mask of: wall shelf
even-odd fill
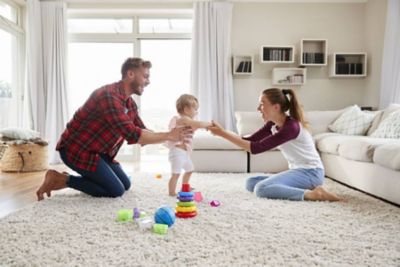
[[[272,79],[272,84],[274,85],[285,86],[289,85],[290,86],[300,86],[305,84],[306,80],[306,69],[304,68],[273,68]]]
[[[249,75],[253,74],[254,68],[253,56],[251,55],[234,55],[232,58],[232,69],[233,75]]]
[[[367,73],[367,54],[363,52],[345,52],[343,53],[333,53],[329,61],[330,63],[330,77],[343,78],[357,78],[366,77]]]
[[[326,66],[328,57],[327,56],[328,51],[327,48],[327,40],[325,39],[302,39],[300,45],[300,59],[299,61],[301,66]]]
[[[295,50],[294,46],[279,46],[265,45],[261,47],[260,56],[260,62],[263,63],[294,63],[294,60]]]

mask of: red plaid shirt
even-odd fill
[[[99,154],[108,154],[113,160],[125,139],[130,144],[137,143],[141,135],[141,131],[146,128],[138,114],[137,106],[133,99],[125,94],[122,81],[104,86],[94,91],[84,105],[76,111],[73,117],[67,125],[57,145],[56,150],[64,149],[67,154],[67,159],[78,168],[91,171],[94,171],[100,158]]]

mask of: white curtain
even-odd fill
[[[43,83],[44,78],[43,67],[42,40],[41,13],[40,2],[37,0],[27,1],[27,21],[26,25],[27,45],[26,53],[27,57],[27,89],[30,118],[30,124],[34,130],[40,132],[43,138],[45,134],[45,118],[46,110],[45,93]]]
[[[222,124],[226,129],[235,130],[233,100],[233,86],[230,59],[230,41],[231,23],[233,4],[226,2],[211,2],[207,1],[194,3],[194,15],[192,45],[192,66],[191,89],[193,94],[197,96],[200,105],[199,114],[199,119],[204,120],[214,120]]]
[[[54,164],[61,162],[58,152],[55,151],[55,147],[60,136],[68,120],[67,96],[66,81],[66,70],[67,66],[66,55],[67,51],[66,12],[66,3],[59,1],[38,2],[37,0],[27,1],[32,2],[31,7],[35,7],[36,17],[28,17],[28,26],[31,22],[36,27],[31,30],[35,33],[38,42],[33,44],[34,38],[29,39],[28,47],[34,48],[39,54],[34,56],[29,53],[27,57],[32,59],[30,64],[32,72],[28,70],[28,76],[37,75],[42,78],[42,83],[31,83],[28,79],[28,87],[31,96],[40,91],[40,95],[31,99],[32,106],[36,105],[41,107],[39,114],[33,109],[31,110],[33,125],[39,125],[38,129],[49,143],[49,162]],[[28,13],[32,11],[28,4]],[[37,9],[40,5],[40,11]]]
[[[400,103],[400,0],[388,0],[387,5],[387,14],[385,35],[381,79],[381,91],[379,108],[382,109],[387,107],[391,103]]]

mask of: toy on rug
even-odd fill
[[[210,204],[212,207],[216,207],[220,206],[220,202],[217,200],[212,200],[211,202],[210,200]]]
[[[203,196],[201,192],[195,192],[194,195],[194,200],[199,203],[203,201]],[[207,199],[207,202],[209,202],[210,206],[215,207],[216,207],[220,206],[220,202],[217,200],[213,200],[209,201]]]
[[[147,214],[143,211],[140,211],[139,208],[135,207],[133,210],[133,217],[135,221],[138,225],[140,229],[151,229],[154,223],[154,222],[151,217],[145,215]]]
[[[194,200],[197,202],[201,202],[203,199],[202,193],[200,192],[194,192]]]
[[[140,213],[139,209],[135,207],[133,210],[133,218],[136,219],[140,218]]]
[[[154,223],[154,222],[151,217],[141,217],[137,219],[136,218],[136,222],[141,230],[147,229],[151,229],[153,227]]]
[[[168,206],[162,206],[158,208],[154,216],[154,221],[150,216],[146,216],[146,213],[143,211],[141,211],[136,207],[132,209],[120,209],[117,213],[117,221],[122,222],[129,222],[135,220],[141,230],[152,229],[154,233],[164,235],[168,232],[168,227],[171,227],[174,223],[176,218],[174,212],[172,208]]]
[[[132,221],[133,219],[133,210],[129,209],[120,209],[117,213],[117,221],[121,222],[125,222]]]
[[[161,206],[161,207],[157,209],[155,214],[154,219],[157,224],[164,224],[170,227],[175,223],[176,218],[172,208],[168,206]]]
[[[190,185],[188,184],[183,184],[182,187],[182,191],[178,192],[177,197],[179,201],[177,202],[175,212],[176,210],[176,216],[180,218],[188,218],[195,217],[197,214],[197,210],[196,205],[194,201],[194,194],[190,189]]]
[[[162,174],[159,173],[155,175],[156,180],[157,179],[161,179],[162,178]]]
[[[168,230],[168,225],[164,224],[159,224],[157,223],[153,225],[153,232],[159,234],[163,235],[167,234]]]

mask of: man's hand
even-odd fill
[[[168,140],[171,141],[178,141],[185,142],[185,139],[189,138],[193,135],[193,131],[191,127],[189,126],[186,126],[182,127],[177,127],[172,129],[168,134]]]
[[[212,125],[206,129],[212,132],[212,134],[219,136],[221,136],[225,133],[225,129],[218,123],[214,121],[212,121]]]

